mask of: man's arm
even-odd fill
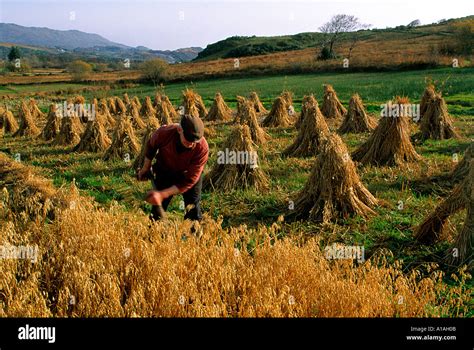
[[[162,144],[162,140],[163,132],[163,127],[161,127],[152,134],[145,147],[145,157],[143,166],[139,171],[137,168],[137,177],[139,181],[146,181],[147,179],[146,175],[151,170],[152,161]]]
[[[161,202],[165,199],[176,194],[180,193],[179,189],[174,185],[170,187],[160,191],[153,190],[148,193],[147,197],[147,201],[151,204],[157,205],[161,205]],[[151,167],[151,160],[145,157],[144,164],[142,168],[138,174],[138,178],[141,182],[147,180],[146,174],[150,171]]]
[[[145,181],[148,179],[146,175],[147,175],[151,168],[151,166],[152,160],[146,157],[145,156],[144,164],[142,168],[143,169],[140,169],[137,175],[139,181]]]
[[[146,145],[144,163],[142,167],[137,173],[137,179],[140,181],[145,181],[148,179],[147,175],[150,170],[152,165],[152,161],[161,145],[161,138],[162,132],[161,134],[162,128],[158,128],[152,135],[148,141]]]
[[[170,187],[160,191],[153,190],[148,192],[146,201],[151,204],[156,205],[161,205],[162,201],[167,198],[173,195],[186,192],[189,189],[198,181],[201,175],[208,158],[208,147],[195,159],[195,163],[189,167],[187,174],[184,180]]]
[[[162,201],[169,197],[180,193],[179,189],[174,185],[166,189],[159,191],[153,190],[148,192],[146,199],[147,202],[153,205],[161,205]]]

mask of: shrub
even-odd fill
[[[142,78],[147,81],[153,82],[155,85],[166,80],[168,67],[168,63],[162,59],[156,58],[157,59],[147,60],[141,64],[140,69],[142,73]]]
[[[88,78],[89,75],[92,70],[92,66],[86,62],[79,60],[75,60],[77,61],[74,61],[68,65],[67,70],[71,74],[74,81],[82,81]]]
[[[319,57],[318,55],[318,59],[323,60],[327,60],[335,57],[334,53],[332,53],[328,47],[323,47],[321,51]]]

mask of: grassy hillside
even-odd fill
[[[241,57],[285,51],[302,49],[315,46],[315,43],[322,38],[322,34],[318,33],[302,33],[295,35],[291,35],[271,37],[260,37],[254,36],[250,37],[238,36],[231,37],[221,41],[208,45],[198,56],[195,61],[216,59],[221,58]]]
[[[314,47],[319,47],[323,37],[322,33],[315,32],[311,33],[302,33],[294,35],[266,37],[260,37],[254,36],[250,37],[236,36],[225,39],[209,45],[199,54],[195,61],[210,60],[221,58],[227,58],[253,56],[278,52],[304,49]],[[342,33],[340,39],[342,43],[349,41],[354,36],[360,41],[365,41],[408,40],[426,38],[426,37],[441,39],[449,36],[453,34],[452,24],[474,17],[470,16],[462,19],[454,19],[437,24],[433,24],[415,27],[400,26],[395,28],[366,30],[361,30],[355,33]]]

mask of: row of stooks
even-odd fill
[[[201,97],[189,89],[183,93],[183,105],[179,107],[179,112],[174,108],[166,95],[156,93],[154,104],[148,95],[142,104],[136,95],[132,100],[125,92],[123,99],[112,97],[98,101],[94,99],[92,103],[94,114],[91,119],[91,109],[84,108],[85,99],[81,96],[68,100],[76,108],[67,113],[70,118],[60,118],[66,115],[64,108],[60,108],[55,104],[51,104],[45,127],[41,132],[34,122],[45,117],[33,99],[28,106],[23,100],[19,110],[20,126],[8,109],[0,108],[0,132],[11,133],[15,136],[36,136],[40,134],[44,140],[54,140],[53,144],[66,146],[77,145],[74,150],[97,152],[108,148],[112,142],[98,124],[102,124],[107,129],[125,129],[120,125],[116,125],[117,120],[128,119],[134,127],[140,130],[151,129],[179,120],[179,114],[194,113],[206,121],[233,121],[244,125],[248,118],[247,101],[254,110],[257,117],[266,116],[262,121],[250,119],[253,142],[259,144],[265,141],[264,133],[256,128],[260,125],[266,127],[287,127],[293,124],[299,130],[306,115],[317,102],[313,95],[305,96],[302,102],[302,111],[299,116],[294,112],[292,94],[286,90],[275,100],[269,113],[260,101],[256,93],[252,92],[248,100],[237,95],[237,111],[235,115],[226,104],[221,94],[217,92],[212,107],[208,112]],[[328,119],[344,119],[338,130],[339,134],[369,132],[377,128],[377,120],[368,115],[358,94],[352,95],[347,111],[340,102],[332,86],[325,85],[321,114]],[[460,137],[455,130],[444,100],[440,93],[436,93],[433,86],[429,85],[422,96],[421,103],[420,133],[414,137],[424,139],[430,138],[437,139],[455,138]],[[414,150],[408,146],[404,154],[392,157],[388,151],[378,155],[368,151],[367,147],[359,149],[359,161],[380,164],[393,164],[411,160],[419,158]],[[383,137],[392,135],[390,127],[386,129],[385,124],[395,126],[405,124],[406,118],[399,118],[392,123],[388,123],[388,118],[382,118],[382,125],[373,136]],[[408,99],[397,97],[394,103],[401,104],[409,103]],[[137,153],[135,145],[131,141],[133,157]],[[313,149],[300,156],[314,155]],[[87,123],[85,133],[83,123]]]
[[[313,96],[305,96],[299,118],[293,111],[291,93],[285,92],[276,99],[269,114],[264,108],[254,92],[249,99],[238,97],[237,112],[234,117],[220,94],[216,95],[215,102],[208,113],[200,96],[190,90],[184,92],[183,113],[204,116],[208,120],[229,120],[233,117],[237,123],[222,148],[254,154],[257,147],[263,145],[269,137],[261,126],[287,126],[294,123],[299,131],[293,143],[281,155],[298,157],[317,156],[307,184],[294,198],[294,208],[287,216],[321,222],[327,222],[355,215],[365,217],[375,214],[374,208],[378,202],[360,180],[353,160],[363,164],[384,165],[396,165],[421,160],[410,140],[410,117],[403,115],[396,117],[381,117],[378,124],[367,114],[359,97],[354,94],[349,104],[349,110],[345,110],[331,86],[326,86],[322,111]],[[135,169],[142,166],[144,146],[159,123],[156,111],[169,110],[176,112],[167,99],[156,97],[154,107],[148,97],[142,106],[135,98],[126,104],[116,97],[115,110],[111,101],[100,101],[98,117],[88,121],[82,137],[77,140],[76,150],[97,152],[106,149],[104,159],[122,157],[126,154],[137,156],[134,163]],[[456,261],[460,262],[472,258],[473,244],[473,199],[472,192],[474,175],[471,144],[465,156],[453,172],[453,179],[457,184],[452,193],[417,229],[415,235],[420,242],[431,243],[439,239],[450,215],[464,208],[468,208],[464,227],[456,240]],[[204,188],[231,191],[237,188],[253,188],[259,192],[269,189],[269,180],[261,168],[246,164],[217,164],[205,175]],[[432,87],[428,87],[422,99],[421,135],[426,130],[430,130],[428,137],[439,138],[460,137],[454,130],[443,99]],[[335,118],[346,116],[338,132],[356,132],[373,131],[368,140],[350,155],[346,145],[337,134],[330,131],[326,121],[329,115]],[[81,125],[80,117],[62,118],[62,126],[57,125],[55,143],[62,144],[56,140],[63,138],[70,139],[71,134],[79,134]],[[133,126],[140,128],[140,119],[146,126],[141,151],[135,136]],[[34,121],[26,104],[22,104],[21,110],[23,127]],[[111,142],[104,127],[115,123]],[[161,123],[165,124],[177,118],[177,113]],[[394,102],[401,104],[407,103],[407,99],[399,98]],[[52,124],[51,112],[47,124]],[[266,114],[261,123],[258,118]],[[133,110],[141,110],[138,114]]]

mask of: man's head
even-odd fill
[[[204,125],[202,121],[199,117],[191,115],[183,115],[181,119],[180,126],[178,129],[180,136],[180,140],[184,147],[189,148],[193,148],[202,138],[204,134]]]

